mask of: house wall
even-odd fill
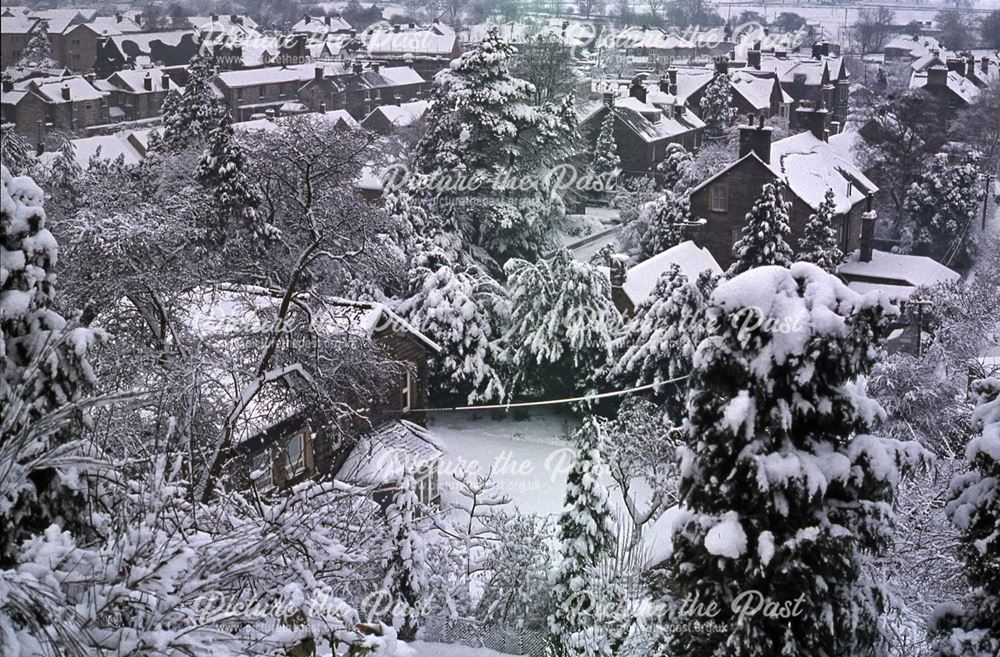
[[[774,174],[755,158],[746,158],[704,187],[697,190],[689,196],[693,218],[706,218],[708,223],[697,231],[697,242],[707,248],[724,270],[734,262],[733,246],[740,237],[747,215],[760,194],[763,186],[776,180]],[[786,188],[782,190],[784,200],[791,203],[789,214],[790,235],[788,241],[794,252],[804,233],[804,229],[813,209]],[[838,234],[842,236],[841,248],[847,252],[857,249],[860,245],[861,215],[863,211],[863,203],[857,203],[847,215],[835,218]],[[711,194],[714,187],[724,187],[727,192],[727,208],[725,212],[711,210]],[[845,219],[849,219],[849,225],[845,230]]]
[[[90,70],[95,66],[98,50],[98,35],[94,30],[85,25],[78,25],[63,34],[53,35],[53,52],[58,61],[64,66],[76,72],[85,72]]]
[[[15,64],[20,57],[20,55],[30,39],[31,34],[21,34],[3,33],[0,39],[0,68],[4,68]]]

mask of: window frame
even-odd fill
[[[728,212],[728,186],[724,184],[712,184],[709,189],[710,198],[709,199],[709,207],[712,212],[723,213]],[[721,205],[717,202],[721,193]]]
[[[265,473],[255,478],[251,476],[251,482],[257,490],[264,492],[275,488],[274,477],[274,462],[270,450],[266,449],[252,457],[251,470],[251,474],[256,471],[263,469]],[[261,482],[264,482],[262,486]]]
[[[403,386],[401,390],[401,410],[404,412],[408,412],[412,409],[414,400],[413,379],[410,369],[407,366],[405,374]]]
[[[284,449],[286,475],[289,480],[293,479],[306,471],[306,457],[307,441],[306,430],[302,430],[296,432],[289,437]],[[297,463],[292,463],[292,445],[297,441],[301,441]]]

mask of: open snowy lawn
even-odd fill
[[[454,492],[455,482],[451,474],[463,469],[484,474],[492,469],[492,478],[523,513],[553,514],[561,511],[564,499],[567,473],[572,464],[573,452],[568,441],[578,423],[570,416],[547,410],[533,410],[527,419],[519,420],[508,414],[497,420],[494,416],[463,411],[432,414],[428,419],[428,427],[444,444],[446,451],[442,464],[442,495],[446,503]]]
[[[510,657],[509,653],[502,653],[486,648],[475,648],[457,644],[449,644],[433,642],[414,641],[401,646],[397,652],[398,657]]]

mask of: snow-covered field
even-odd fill
[[[512,657],[507,653],[502,653],[486,648],[475,648],[458,644],[449,644],[433,642],[414,641],[402,646],[397,650],[396,657]]]

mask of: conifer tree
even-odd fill
[[[658,383],[685,375],[690,372],[694,351],[707,333],[705,317],[709,297],[717,279],[709,272],[703,272],[696,281],[689,281],[675,263],[660,276],[651,295],[637,307],[635,313],[612,343],[613,355],[609,362],[609,378],[625,387]],[[677,426],[683,418],[683,407],[687,389],[686,382],[665,385],[654,390],[653,397],[665,403],[667,417]]]
[[[694,360],[686,426],[690,447],[681,449],[680,509],[661,582],[670,605],[668,621],[679,629],[666,638],[663,654],[706,657],[730,654],[746,657],[814,657],[819,654],[840,657],[875,654],[882,644],[880,617],[887,604],[884,588],[867,578],[867,555],[886,548],[894,520],[891,504],[901,475],[927,458],[917,442],[901,442],[865,434],[885,412],[866,395],[864,379],[877,359],[877,341],[897,311],[880,300],[855,294],[835,277],[806,262],[789,267],[760,267],[720,284],[712,294],[708,315],[713,333],[700,345]],[[705,620],[694,611],[714,603],[719,611],[711,620],[725,631],[701,632],[692,621]],[[781,614],[739,614],[740,605],[758,604],[747,596],[774,603]]]
[[[418,627],[422,596],[426,589],[429,575],[424,535],[424,530],[420,527],[421,505],[415,491],[415,483],[412,473],[407,472],[403,476],[386,511],[389,527],[389,536],[385,549],[385,573],[383,581],[383,589],[388,592],[393,608],[393,626],[397,628],[399,638],[408,641],[414,638]]]
[[[973,426],[980,433],[967,446],[965,457],[967,471],[952,479],[951,498],[945,508],[952,521],[961,532],[961,554],[971,591],[958,603],[946,603],[935,610],[931,625],[935,657],[960,657],[966,655],[1000,655],[1000,503],[1000,378],[976,380],[972,385],[972,395],[977,404],[973,417]]]
[[[974,245],[969,228],[979,209],[980,188],[978,184],[979,172],[974,162],[951,165],[946,154],[941,154],[930,158],[925,169],[907,192],[904,202],[904,206],[912,224],[912,250],[915,254],[929,256],[959,267],[968,265],[974,253]]]
[[[87,356],[94,344],[104,338],[100,330],[70,327],[53,306],[57,244],[45,225],[42,190],[28,176],[15,177],[2,165],[2,196],[0,200],[0,246],[3,256],[0,266],[0,406],[3,410],[0,444],[16,439],[29,423],[75,400],[96,380]],[[10,557],[15,542],[54,523],[73,524],[80,511],[73,508],[73,483],[56,471],[47,471],[32,479],[32,490],[23,489],[15,499],[5,499],[0,508],[0,566]],[[54,448],[60,436],[46,436]],[[22,467],[22,463],[10,463],[4,467]]]
[[[707,86],[700,102],[702,113],[702,118],[705,123],[706,134],[711,138],[719,139],[724,135],[726,128],[731,125],[737,113],[736,109],[732,105],[732,94],[731,79],[728,74],[717,74]]]
[[[660,177],[661,184],[664,189],[673,190],[685,177],[687,171],[693,160],[691,153],[681,145],[676,143],[669,143],[666,148],[664,159],[657,166],[657,173]]]
[[[835,273],[836,269],[841,262],[843,254],[838,245],[838,236],[833,224],[836,208],[834,194],[832,189],[827,189],[824,199],[816,213],[811,215],[804,229],[804,236],[799,242],[799,251],[795,260],[812,263],[829,273]]]
[[[26,175],[32,161],[29,155],[31,148],[26,139],[17,133],[13,124],[6,124],[0,125],[0,151],[2,155],[4,164],[12,176]]]
[[[181,149],[193,143],[204,142],[219,125],[222,115],[229,113],[222,99],[214,89],[213,80],[215,73],[214,64],[210,58],[195,54],[188,65],[188,79],[182,95],[173,90],[167,93],[162,110],[163,124],[162,147],[169,151]]]
[[[653,201],[644,205],[635,224],[635,228],[626,232],[638,232],[638,235],[623,237],[624,242],[626,239],[637,242],[639,249],[639,258],[643,260],[653,257],[681,243],[685,237],[685,224],[691,221],[690,205],[687,196],[666,191]]]
[[[615,118],[613,109],[609,109],[605,118],[601,125],[595,144],[592,156],[591,167],[594,175],[602,175],[611,173],[621,169],[621,161],[617,152],[617,144],[614,136]]]
[[[786,240],[789,233],[788,205],[783,200],[779,186],[774,183],[768,183],[763,186],[762,192],[746,216],[741,239],[735,244],[736,260],[725,274],[731,277],[757,267],[769,265],[787,266],[792,263],[792,251]]]
[[[594,570],[603,558],[615,550],[615,527],[607,490],[601,482],[600,477],[605,464],[602,451],[603,435],[602,427],[596,418],[590,416],[576,433],[576,454],[573,466],[568,474],[565,505],[558,522],[561,560],[552,576],[553,596],[556,607],[548,620],[552,653],[559,656],[582,654],[585,647],[578,642],[587,640],[595,603],[599,603],[589,586]]]
[[[607,359],[613,332],[620,322],[620,316],[610,299],[610,284],[606,276],[589,264],[576,261],[567,249],[561,249],[550,259],[532,263],[517,259],[509,261],[505,267],[510,298],[511,325],[504,338],[505,348],[504,356],[514,374],[513,384],[508,388],[508,395],[517,387],[525,386],[537,391],[557,393],[584,389]]]
[[[27,68],[60,68],[58,61],[53,57],[48,29],[48,21],[40,20],[18,59],[17,65]]]
[[[260,204],[260,195],[253,185],[246,171],[246,163],[243,150],[236,140],[229,113],[220,113],[217,118],[216,126],[209,135],[209,143],[194,174],[199,181],[213,188],[214,216],[217,222],[210,231],[215,239],[224,239],[228,225],[232,221],[242,228],[248,228],[263,237],[272,237],[275,233],[273,227],[259,225],[257,209]]]

